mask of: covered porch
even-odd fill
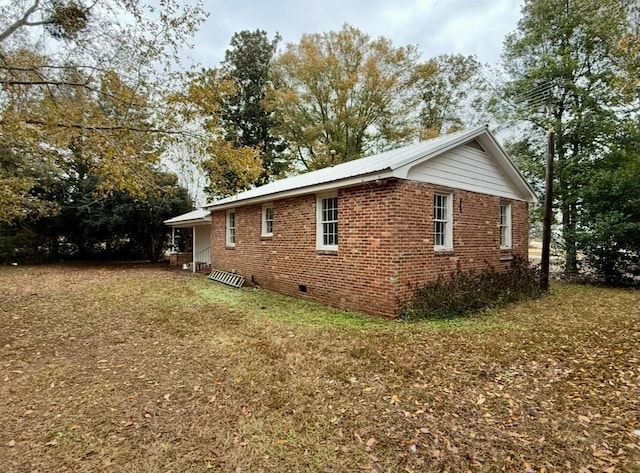
[[[199,209],[164,221],[166,225],[170,226],[172,230],[171,249],[169,256],[170,267],[181,267],[195,272],[204,269],[210,268],[212,263],[211,258],[210,244],[211,226],[211,220],[210,211]]]

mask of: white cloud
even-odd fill
[[[209,10],[210,16],[194,39],[195,47],[186,53],[203,67],[216,67],[223,58],[233,33],[244,30],[264,29],[271,37],[278,31],[282,36],[284,42],[298,42],[303,34],[337,30],[345,23],[355,26],[373,37],[386,36],[397,46],[415,43],[426,57],[447,53],[476,54],[481,61],[496,64],[500,57],[504,36],[515,28],[520,14],[520,3],[513,0],[397,0],[393,2],[381,0],[335,0],[317,1],[275,0],[260,2],[253,0],[219,0],[205,2],[205,9]]]

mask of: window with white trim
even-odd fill
[[[434,193],[433,217],[434,225],[434,249],[437,251],[453,250],[452,225],[453,216],[452,209],[452,194],[448,194]]]
[[[227,210],[226,217],[226,245],[231,247],[235,246],[236,240],[236,230],[235,209],[230,209],[232,210]]]
[[[512,246],[512,236],[511,213],[511,204],[500,204],[499,222],[500,240],[500,249],[510,249]]]
[[[318,196],[317,201],[317,249],[322,250],[338,250],[338,199],[337,194],[330,195]]]
[[[262,223],[261,236],[266,237],[273,236],[273,204],[264,204],[262,208]]]

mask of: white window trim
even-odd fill
[[[273,236],[273,203],[267,203],[262,205],[261,231],[261,237],[269,237]],[[267,232],[267,209],[271,209],[271,216],[272,228],[271,232]]]
[[[338,245],[323,245],[324,237],[323,231],[322,210],[322,200],[329,198],[337,198],[339,194],[335,193],[329,193],[327,194],[320,194],[316,196],[316,249],[323,251],[338,251]],[[339,221],[339,206],[338,208],[338,223]]]
[[[435,245],[435,217],[434,220],[433,228],[434,246],[434,251],[453,251],[453,194],[440,192],[435,192],[434,197],[437,195],[442,196],[446,198],[446,212],[445,235],[445,245]],[[432,202],[432,213],[434,209],[435,202]]]
[[[499,227],[500,249],[512,249],[512,207],[510,203],[501,203],[499,209]],[[504,207],[506,211],[506,221],[504,225],[502,225],[500,211]],[[502,242],[502,228],[505,227],[506,231],[505,236],[506,242]]]
[[[228,209],[226,212],[226,219],[225,232],[226,234],[225,243],[227,247],[235,247],[237,239],[237,221],[236,216],[235,209]],[[232,213],[234,216],[233,237],[233,241],[231,241],[231,237],[230,216]]]

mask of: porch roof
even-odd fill
[[[163,223],[169,226],[176,227],[185,227],[197,225],[205,225],[211,223],[211,216],[209,210],[201,209],[197,209],[190,212],[165,220]]]

